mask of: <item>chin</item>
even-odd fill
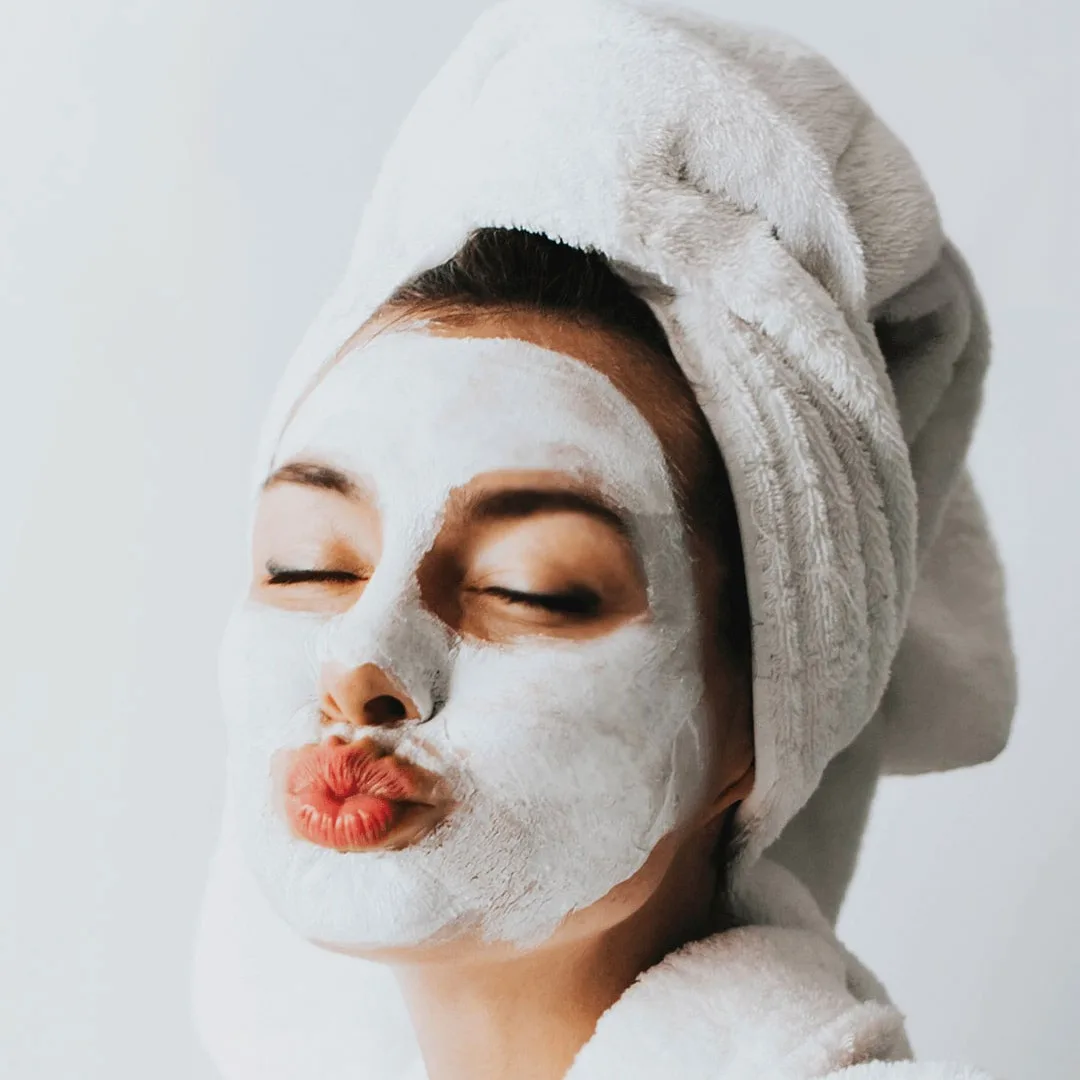
[[[266,807],[240,821],[241,842],[249,867],[272,908],[297,934],[325,948],[356,954],[418,946],[455,936],[460,919],[449,896],[425,865],[422,850],[428,837],[403,848],[346,852],[295,837],[273,809]]]

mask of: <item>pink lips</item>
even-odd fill
[[[381,845],[412,808],[419,804],[420,776],[409,766],[365,743],[349,743],[335,736],[325,743],[303,747],[292,752],[285,777],[285,813],[293,832],[301,838],[323,846],[352,851],[369,849]]]

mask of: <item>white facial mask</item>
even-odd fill
[[[410,331],[385,334],[341,360],[303,402],[283,435],[274,461],[317,460],[361,477],[375,490],[382,522],[382,559],[357,602],[345,613],[329,615],[280,610],[248,600],[236,607],[221,647],[221,681],[229,738],[229,766],[245,857],[272,906],[308,939],[360,948],[406,946],[472,934],[528,946],[548,938],[565,916],[598,900],[641,868],[659,839],[685,820],[703,795],[710,750],[696,601],[686,539],[660,445],[647,422],[607,378],[575,359],[512,339],[446,339]],[[479,474],[510,469],[557,470],[589,479],[624,514],[644,570],[650,613],[589,641],[534,637],[499,645],[459,639],[421,605],[415,571],[438,534],[447,496]],[[401,850],[342,852],[296,838],[273,805],[269,759],[277,751],[323,740],[316,686],[321,663],[331,658],[352,667],[376,662],[395,678],[422,712],[420,721],[340,732],[349,738],[367,739],[446,778],[458,804],[430,835]]]

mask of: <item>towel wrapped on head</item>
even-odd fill
[[[403,281],[450,258],[476,227],[516,227],[604,254],[654,309],[715,433],[731,478],[742,536],[752,616],[756,787],[739,809],[742,848],[735,872],[747,871],[766,848],[800,876],[831,920],[846,889],[877,777],[883,771],[918,772],[973,764],[994,757],[1007,738],[1015,700],[1015,675],[998,560],[965,460],[979,406],[990,345],[981,303],[962,258],[944,236],[932,195],[906,149],[826,59],[780,33],[610,0],[509,0],[486,12],[420,97],[386,157],[363,218],[346,274],[298,348],[279,386],[264,428],[254,477],[261,482],[290,409],[323,365]],[[196,974],[203,1037],[220,1048],[242,1046],[276,1076],[309,1075],[315,1051],[328,1062],[348,1060],[355,1035],[307,1008],[301,973],[357,995],[356,962],[322,953],[276,926],[242,872],[226,799],[226,823],[208,887]],[[378,968],[364,967],[385,1006],[371,1030],[411,1040],[392,984]]]
[[[745,865],[773,842],[818,787],[827,765],[870,725],[856,769],[863,778],[843,798],[857,832],[879,770],[923,771],[982,762],[1000,751],[1009,729],[1016,691],[1000,569],[965,463],[989,354],[982,306],[961,256],[944,237],[932,195],[906,149],[827,60],[783,34],[609,0],[512,0],[488,10],[420,97],[387,155],[363,217],[346,276],[299,347],[273,401],[257,466],[260,477],[289,410],[323,364],[404,280],[449,258],[478,226],[518,227],[604,254],[654,308],[712,426],[731,476],[743,539],[753,624],[756,785],[739,812]],[[817,853],[803,876],[826,875],[842,893],[855,851],[849,837],[834,853]]]

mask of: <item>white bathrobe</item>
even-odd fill
[[[765,857],[742,877],[734,900],[738,926],[686,946],[644,973],[601,1018],[567,1075],[567,1080],[900,1080],[988,1080],[987,1074],[965,1066],[912,1061],[902,1017],[873,976],[842,946],[809,891],[788,871]],[[225,836],[212,882],[198,959],[198,1019],[202,1038],[226,1080],[426,1080],[426,1073],[396,984],[383,966],[311,948],[273,915],[239,859],[229,857],[234,838]]]
[[[643,974],[602,1017],[592,1038],[580,1051],[566,1080],[657,1080],[662,1077],[695,1080],[799,1080],[828,1077],[856,1080],[962,1080],[987,1076],[968,1067],[913,1062],[901,1015],[872,975],[842,947],[810,894],[791,873],[766,858],[758,861],[737,886],[736,913],[745,924],[683,947]]]
[[[925,772],[989,760],[1004,746],[1014,708],[1015,680],[1000,566],[965,459],[981,400],[990,342],[979,296],[962,258],[943,233],[932,194],[907,150],[828,60],[782,34],[619,0],[509,0],[486,12],[420,97],[390,149],[365,210],[348,269],[294,355],[268,413],[253,476],[260,482],[290,409],[324,364],[403,280],[450,257],[477,226],[521,227],[604,253],[655,311],[716,435],[732,480],[744,550],[753,625],[755,786],[739,812],[742,844],[735,874],[751,924],[690,947],[644,975],[603,1018],[570,1077],[819,1077],[849,1067],[851,1078],[973,1076],[970,1071],[887,1063],[907,1052],[899,1016],[831,935],[880,772]],[[392,1079],[416,1068],[415,1048],[392,981],[380,968],[318,952],[275,922],[246,878],[232,834],[229,797],[208,887],[195,969],[198,1026],[228,1080],[282,1080],[355,1074]],[[354,1057],[359,1039],[375,1056],[364,1070]]]

